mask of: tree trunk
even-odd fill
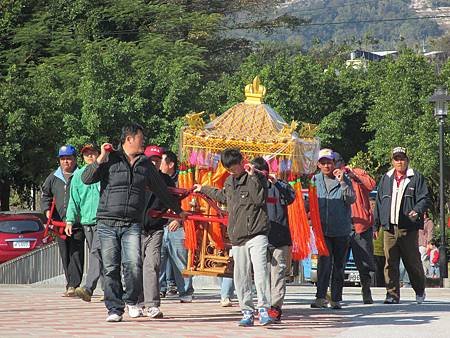
[[[3,211],[7,211],[9,210],[10,192],[10,183],[8,179],[0,179],[0,210]]]

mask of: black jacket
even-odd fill
[[[401,201],[398,225],[399,228],[409,229],[414,230],[423,229],[424,222],[423,218],[423,214],[429,207],[431,202],[424,176],[418,172],[412,169],[408,169],[405,183],[407,183]],[[381,226],[387,230],[390,228],[390,223],[391,203],[394,180],[394,170],[392,169],[381,178],[377,188],[377,192],[376,205],[374,215],[376,229]],[[415,210],[420,216],[414,221],[408,217],[409,212]]]
[[[143,233],[146,233],[157,230],[161,230],[167,224],[168,220],[164,218],[151,218],[146,212],[144,219]],[[149,192],[149,197],[147,206],[147,210],[167,211],[167,206],[163,203],[161,201],[153,192]],[[168,187],[175,187],[175,183],[172,178],[168,175],[159,171],[161,177]]]
[[[41,188],[41,209],[44,214],[48,210],[50,210],[53,198],[55,198],[55,209],[52,217],[54,220],[61,221],[65,219],[67,207],[69,201],[70,195],[70,183],[73,175],[69,177],[67,182],[65,178],[60,167],[50,174],[46,179],[43,184]],[[76,228],[81,226],[78,224],[72,225]]]
[[[95,162],[87,166],[82,175],[82,181],[86,184],[91,184],[96,182],[100,182],[100,200],[97,212],[97,220],[103,219],[108,220],[119,221],[125,223],[142,223],[147,204],[148,194],[150,190],[156,194],[166,206],[177,213],[181,213],[181,208],[173,197],[168,194],[167,187],[155,167],[146,156],[140,155],[131,167],[122,149],[109,154],[108,161],[100,164]]]
[[[268,187],[266,178],[256,173],[252,176],[245,173],[237,179],[231,176],[226,179],[223,190],[211,187],[204,186],[201,191],[216,200],[227,205],[228,215],[228,235],[232,244],[237,246],[244,245],[247,241],[259,234],[268,235],[270,228],[270,224],[267,212],[267,206],[266,204]]]
[[[288,246],[292,245],[288,221],[287,206],[294,202],[295,198],[295,192],[291,185],[283,181],[278,180],[275,184],[269,182],[267,206],[269,220],[271,226],[268,238],[270,246],[277,248],[284,246]]]

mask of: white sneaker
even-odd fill
[[[416,294],[416,300],[417,304],[421,304],[425,301],[426,295],[425,291],[422,296],[420,296]]]
[[[191,303],[193,299],[193,296],[191,295],[183,295],[185,296],[180,296],[180,302],[183,303]]]
[[[141,307],[134,305],[128,305],[127,304],[128,312],[129,317],[133,318],[137,318],[143,316],[143,312]]]
[[[230,298],[226,297],[228,298],[221,299],[220,303],[222,307],[231,307],[232,305],[232,300],[231,302]]]
[[[147,309],[147,316],[153,318],[163,318],[163,314],[158,307],[152,307]]]
[[[118,322],[122,321],[122,316],[115,313],[112,314],[107,316],[109,317],[106,318],[106,322]]]

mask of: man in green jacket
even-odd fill
[[[72,179],[71,185],[70,196],[66,216],[66,221],[67,225],[65,231],[68,236],[72,236],[72,225],[76,223],[82,223],[89,250],[89,266],[84,287],[77,287],[74,294],[85,301],[90,302],[93,292],[102,273],[102,263],[99,243],[96,231],[96,214],[99,201],[100,182],[88,186],[81,181],[81,175],[87,166],[95,161],[99,155],[98,149],[92,144],[86,144],[81,150],[85,164],[82,168],[75,173]]]

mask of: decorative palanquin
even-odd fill
[[[320,147],[319,140],[314,137],[315,125],[302,123],[300,137],[296,131],[298,123],[293,121],[289,124],[284,121],[282,117],[263,101],[266,90],[257,76],[245,89],[246,100],[232,107],[218,117],[212,117],[210,122],[206,124],[203,120],[204,112],[188,114],[186,118],[187,124],[182,130],[180,137],[180,150],[183,163],[180,169],[180,188],[190,189],[195,182],[221,188],[228,174],[220,162],[220,152],[227,148],[239,148],[247,161],[262,155],[268,163],[271,172],[286,180],[295,181],[301,175],[310,174],[315,171]],[[193,275],[197,274],[221,276],[232,276],[232,260],[229,255],[230,246],[226,234],[226,228],[215,222],[186,222],[185,227],[187,235],[187,246],[189,252],[188,265],[185,273]],[[206,215],[216,215],[207,203],[195,197],[189,197],[182,202],[184,210],[188,210]]]

